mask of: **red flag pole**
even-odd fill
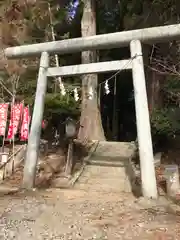
[[[6,113],[5,126],[5,131],[3,137],[3,141],[1,151],[4,152],[4,148],[6,135],[7,119],[8,115],[9,103],[6,104],[8,104],[7,107]]]
[[[14,111],[15,99],[15,95],[13,95],[12,104],[13,109],[12,114],[12,122],[13,120],[12,127],[12,131],[13,137],[12,141],[13,145],[12,148],[12,152],[13,156],[12,154],[13,158],[12,167],[12,172],[14,172],[14,152],[15,148],[14,143],[14,116],[15,112]]]
[[[20,103],[22,103],[22,107],[20,119],[19,125],[18,129],[21,130],[21,128],[23,120],[23,116],[24,104],[24,100]]]
[[[28,112],[29,116],[28,123],[28,133],[27,144],[28,142],[30,130],[30,124],[31,118],[29,104],[28,106]]]

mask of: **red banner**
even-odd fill
[[[9,103],[1,103],[0,106],[0,136],[4,136],[5,134],[6,128],[7,118]]]
[[[12,105],[11,110],[11,116],[8,132],[7,139],[12,139],[15,135],[17,133],[19,124],[21,119],[22,110],[23,108],[23,104],[22,103],[18,104]]]
[[[28,138],[29,130],[30,116],[29,111],[29,107],[25,107],[23,113],[23,119],[21,129],[21,141],[26,141]]]

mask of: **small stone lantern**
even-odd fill
[[[73,119],[69,118],[67,118],[65,122],[66,123],[65,127],[66,137],[69,139],[74,139],[76,136],[76,130],[77,132],[76,127],[76,123]]]

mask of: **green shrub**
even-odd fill
[[[46,95],[45,103],[45,107],[44,116],[49,120],[53,119],[51,118],[56,118],[60,120],[60,119],[68,117],[73,117],[71,118],[77,119],[78,118],[80,114],[79,103],[75,101],[73,97],[71,95],[67,94],[64,96],[62,96],[59,92],[58,94],[50,93]]]
[[[175,135],[180,133],[180,112],[179,108],[163,108],[161,109],[155,109],[152,114],[151,116],[152,134],[153,136],[158,137],[158,136],[161,137],[163,136],[167,138],[171,138],[177,136]]]

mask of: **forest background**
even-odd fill
[[[179,23],[180,17],[180,2],[176,0],[156,0],[152,1],[146,0],[86,0],[82,1],[60,0],[43,1],[39,0],[0,0],[0,40],[1,46],[0,69],[0,80],[1,84],[0,95],[1,101],[10,102],[12,97],[8,90],[16,97],[16,101],[24,101],[33,110],[39,64],[39,58],[15,60],[7,60],[4,56],[3,49],[10,46],[38,43],[53,40],[52,31],[56,40],[106,33]],[[82,122],[87,130],[86,135],[89,139],[127,141],[134,141],[136,137],[136,126],[132,80],[131,72],[120,72],[117,76],[108,81],[110,93],[106,96],[104,86],[104,81],[114,74],[89,75],[78,77],[71,77],[60,79],[49,79],[47,91],[44,118],[48,120],[49,130],[60,125],[67,117],[71,117]],[[156,44],[152,46],[143,45],[143,49],[150,114],[154,147],[158,149],[164,149],[171,144],[178,141],[180,134],[180,113],[179,109],[180,99],[180,42],[174,41],[161,44]],[[116,49],[57,56],[60,66],[101,61],[109,61],[129,58],[129,48]],[[80,101],[75,101],[73,92],[76,87],[80,97]],[[88,96],[90,86],[93,91],[93,99],[89,101]],[[56,66],[55,56],[51,56],[51,65]],[[62,95],[62,86],[59,81],[62,81],[66,94]]]

